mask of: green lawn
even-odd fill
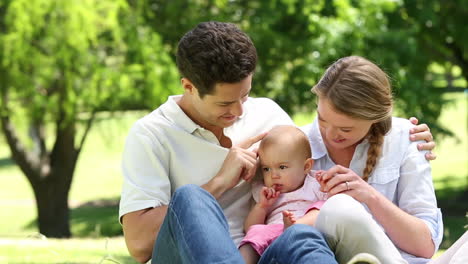
[[[0,208],[3,217],[0,223],[0,263],[132,263],[128,256],[117,219],[118,213],[118,202],[122,180],[120,173],[120,157],[127,132],[132,123],[144,113],[118,113],[113,116],[101,115],[92,130],[79,160],[70,195],[72,233],[75,238],[66,240],[42,239],[34,239],[30,237],[37,233],[34,220],[36,213],[32,191],[25,178],[9,158],[9,152],[2,136],[0,140]],[[438,158],[432,162],[434,180],[440,204],[444,214],[445,236],[442,248],[448,248],[464,231],[463,227],[467,224],[466,216],[468,195],[468,166],[467,95],[459,93],[455,104],[446,108],[441,118],[447,126],[454,131],[458,139],[447,138],[439,141],[436,151]],[[311,121],[313,117],[306,115],[298,115],[294,117],[297,124],[304,124]],[[104,260],[107,255],[113,257]]]
[[[82,264],[89,263],[127,263],[125,264],[137,263],[127,253],[125,243],[121,237],[111,238],[85,239],[43,239],[39,238],[0,238],[0,263],[30,264],[31,263],[78,263]]]

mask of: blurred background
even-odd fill
[[[437,143],[437,160],[431,162],[438,201],[444,216],[445,231],[440,254],[466,231],[468,204],[468,49],[468,0],[191,0],[0,0],[0,212],[0,263],[134,263],[127,252],[118,220],[118,204],[121,186],[120,159],[125,137],[132,123],[164,102],[168,95],[182,93],[174,56],[179,38],[201,21],[215,20],[235,23],[251,37],[259,53],[259,62],[253,83],[252,95],[274,98],[301,126],[311,122],[315,113],[315,99],[310,91],[328,65],[343,56],[360,55],[370,59],[383,68],[391,78],[396,102],[395,115],[405,117],[415,116],[429,125]]]

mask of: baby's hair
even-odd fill
[[[392,97],[390,83],[386,74],[376,65],[367,59],[357,56],[343,57],[330,66],[317,84],[312,88],[312,92],[329,101],[337,112],[344,114],[353,118],[374,121],[368,133],[367,139],[370,145],[368,150],[367,157],[366,166],[363,172],[363,179],[367,181],[369,176],[374,168],[380,155],[381,155],[384,136],[391,128],[393,102]]]
[[[259,151],[269,146],[276,144],[287,144],[293,147],[294,149],[303,154],[304,159],[311,158],[312,153],[310,145],[308,138],[304,132],[296,126],[290,125],[280,125],[272,128],[262,140],[259,147]]]

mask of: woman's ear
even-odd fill
[[[304,174],[310,173],[308,172],[312,169],[314,162],[312,158],[308,158],[304,163]]]

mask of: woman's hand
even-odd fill
[[[358,201],[363,203],[367,203],[371,199],[375,197],[376,190],[371,186],[352,170],[348,168],[344,167],[340,165],[335,165],[335,166],[324,172],[320,174],[317,178],[321,186],[320,191],[328,193],[328,197],[332,196],[339,193],[343,193],[348,195],[352,197]]]
[[[425,158],[428,160],[435,160],[437,156],[431,151],[435,148],[436,144],[433,140],[432,132],[431,134],[430,129],[427,124],[422,124],[418,125],[418,119],[412,116],[409,120],[412,124],[417,125],[411,129],[410,130],[410,140],[413,141],[425,140],[428,143],[422,143],[418,144],[418,149],[421,150],[428,150],[429,152],[425,154]]]

